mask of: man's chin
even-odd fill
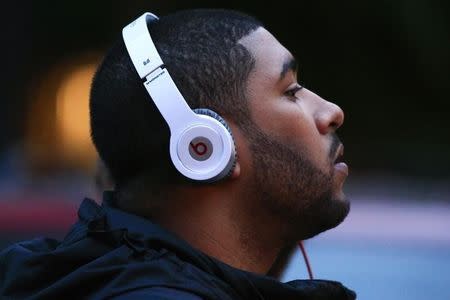
[[[350,206],[350,203],[348,199],[342,190],[341,188],[339,191],[335,192],[335,194],[332,198],[331,201],[339,202],[342,203],[346,203],[346,205]]]
[[[335,215],[334,222],[330,222],[330,229],[335,227],[342,223],[348,215],[350,211],[351,206],[350,202],[345,195],[341,192],[339,196],[340,197],[336,197],[331,201],[335,202],[335,212],[333,213],[334,217]],[[331,221],[334,218],[330,218]]]
[[[350,211],[350,203],[348,199],[347,199],[342,192],[342,197],[338,197],[331,199],[328,203],[316,216],[315,220],[311,220],[310,231],[306,235],[304,239],[308,239],[317,235],[323,232],[331,229],[336,227],[344,221]]]

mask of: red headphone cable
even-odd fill
[[[300,241],[298,244],[302,253],[307,269],[309,276],[309,277],[312,281],[313,278],[313,275],[311,267],[309,261],[306,251],[304,247],[303,241]]]

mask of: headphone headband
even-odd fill
[[[157,16],[147,12],[130,24],[123,28],[122,33],[126,47],[133,64],[141,79],[146,79],[144,85],[158,109],[169,126],[171,133],[174,134],[178,131],[184,129],[185,124],[195,121],[196,115],[190,108],[182,95],[179,91],[170,75],[164,67],[164,64],[154,44],[147,27],[147,22],[154,22],[158,20]]]
[[[147,28],[147,23],[156,22],[159,18],[155,15],[147,12],[130,24],[123,28],[122,33],[125,44],[132,61],[141,79],[143,79],[158,68],[163,66],[163,62],[159,55]]]

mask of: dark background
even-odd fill
[[[57,61],[66,60],[80,52],[92,50],[103,52],[120,33],[123,26],[146,10],[162,15],[179,9],[201,7],[231,8],[244,11],[259,18],[266,26],[300,61],[300,82],[323,97],[340,105],[346,113],[346,120],[340,134],[346,146],[346,159],[358,173],[379,172],[419,178],[448,178],[450,174],[449,95],[450,43],[450,1],[382,0],[352,1],[297,1],[293,2],[217,1],[26,1],[6,2],[2,4],[1,48],[2,68],[0,81],[2,85],[0,117],[0,153],[23,138],[28,108],[33,100],[29,95],[29,86]]]
[[[323,97],[340,105],[346,113],[344,126],[338,131],[345,145],[345,160],[350,164],[350,175],[345,185],[345,191],[352,203],[352,211],[342,225],[306,243],[317,278],[338,280],[358,292],[358,298],[370,300],[382,298],[388,300],[449,299],[450,241],[449,227],[450,213],[450,98],[450,1],[429,0],[303,1],[145,1],[2,1],[0,12],[0,105],[0,250],[11,243],[41,235],[62,238],[76,218],[77,207],[86,195],[100,203],[100,191],[95,184],[93,164],[96,158],[88,155],[91,149],[78,157],[73,155],[86,150],[71,133],[73,151],[68,151],[57,136],[55,110],[59,100],[56,92],[64,75],[73,76],[74,67],[96,62],[114,40],[120,36],[122,27],[147,10],[162,16],[178,9],[201,7],[233,8],[256,16],[300,61],[300,82]],[[289,279],[307,278],[299,254],[293,260],[288,271]],[[79,117],[80,128],[88,120]]]

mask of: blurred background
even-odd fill
[[[85,196],[100,200],[98,186],[109,184],[107,178],[95,175],[99,168],[95,151],[89,139],[88,97],[91,78],[104,52],[121,33],[121,28],[146,10],[163,15],[179,9],[201,7],[231,8],[255,15],[300,61],[300,82],[323,97],[340,105],[346,113],[345,125],[339,131],[345,146],[345,157],[351,172],[345,192],[352,201],[352,211],[343,225],[305,243],[316,277],[338,280],[356,291],[361,299],[450,299],[450,77],[450,2],[437,0],[299,1],[287,3],[267,3],[252,1],[77,1],[8,1],[3,4],[1,22],[2,45],[0,49],[2,60],[0,108],[0,250],[12,242],[40,235],[61,238],[75,218],[78,205]],[[282,279],[306,278],[306,270],[296,252]]]

